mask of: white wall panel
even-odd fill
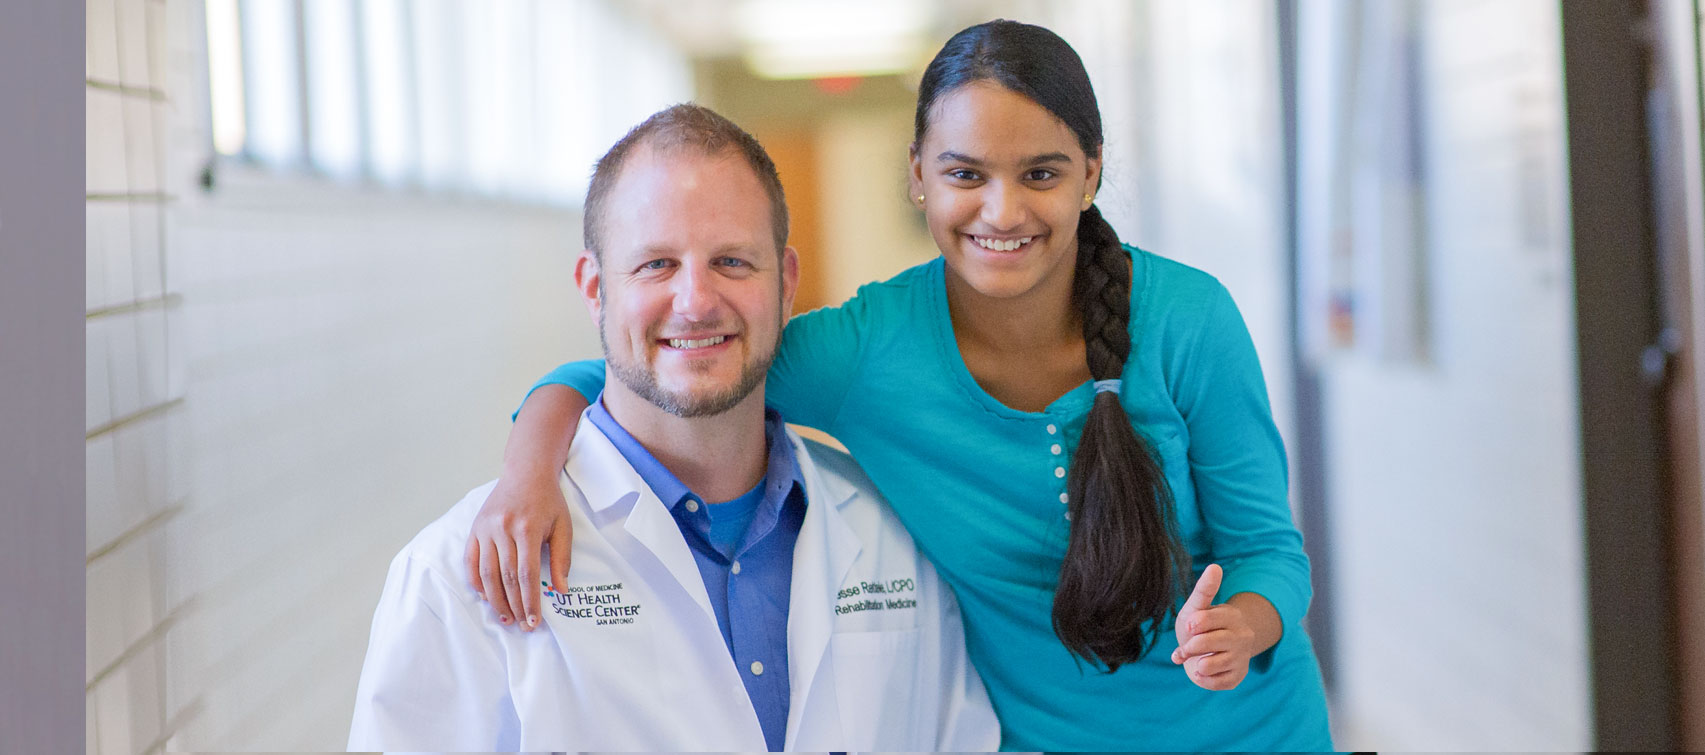
[[[165,294],[164,259],[162,248],[162,205],[157,202],[147,201],[130,203],[128,207],[132,282],[131,288],[132,300],[145,301],[159,298]]]
[[[148,634],[165,615],[158,602],[153,580],[156,534],[150,533],[130,540],[89,564],[86,576],[86,680],[92,680]]]
[[[121,418],[136,413],[144,407],[141,398],[141,388],[136,377],[139,360],[134,318],[116,316],[91,318],[88,322],[86,336],[92,348],[104,348],[106,352],[107,378],[106,387],[112,418]],[[87,430],[95,430],[91,425]]]
[[[144,21],[147,30],[146,37],[148,60],[149,84],[156,89],[161,90],[169,89],[166,82],[168,74],[167,61],[167,34],[168,0],[137,0],[143,7]]]
[[[134,272],[132,266],[132,246],[131,209],[125,202],[89,202],[85,209],[86,229],[86,309],[95,310],[130,302],[134,296]]]
[[[129,659],[113,673],[101,681],[90,693],[90,705],[99,709],[97,724],[101,755],[134,755],[145,751],[161,737],[164,720],[162,701],[162,677],[165,667],[163,645],[153,642]]]
[[[117,41],[114,0],[86,0],[86,74],[89,79],[108,82],[119,81]]]
[[[163,207],[164,126],[173,105],[162,84],[166,3],[156,0],[89,0],[89,79],[86,119],[86,191],[104,196],[86,203],[86,349],[86,430],[102,429],[86,443],[85,547],[92,558],[86,571],[85,679],[94,682],[86,698],[86,752],[136,755],[150,749],[164,734],[165,645],[157,638],[173,604],[163,600],[164,566],[158,547],[171,520],[166,507],[186,496],[172,441],[184,411],[171,405],[175,374],[168,330],[176,314],[166,296]]]
[[[132,321],[137,344],[137,362],[135,374],[142,407],[154,407],[163,404],[174,398],[167,393],[167,337],[166,326],[168,310],[161,306],[152,306],[120,316]]]
[[[93,194],[122,194],[128,190],[127,165],[124,152],[125,139],[122,127],[124,111],[122,95],[113,91],[90,87],[86,91],[86,192]]]
[[[133,193],[157,192],[161,189],[159,166],[160,145],[156,137],[160,105],[157,101],[137,96],[126,96],[123,105],[124,130],[129,190]]]
[[[155,87],[156,81],[151,70],[147,33],[149,29],[146,17],[147,6],[154,5],[153,0],[112,0],[115,11],[120,79],[125,85],[144,89]]]
[[[118,509],[117,516],[118,531],[110,534],[115,536],[136,526],[174,503],[167,498],[167,431],[169,416],[159,413],[140,421],[124,425],[112,431]]]
[[[85,336],[86,359],[86,374],[85,385],[86,397],[85,412],[86,430],[105,425],[113,419],[110,386],[111,381],[109,355],[104,341]]]
[[[107,433],[87,441],[85,454],[86,470],[85,524],[86,550],[90,552],[116,539],[126,528],[120,505],[114,435]]]
[[[102,424],[95,419],[117,420],[165,403],[175,397],[167,394],[167,308],[154,306],[91,318],[87,324],[87,350],[91,364],[87,390],[93,394],[103,389],[108,393],[104,405],[106,411],[100,417],[90,415],[86,429],[93,430]],[[103,402],[91,395],[88,404],[100,409]]]

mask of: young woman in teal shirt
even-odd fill
[[[936,55],[922,79],[910,157],[910,191],[943,255],[885,282],[867,284],[847,303],[798,316],[789,323],[767,379],[767,401],[792,422],[825,430],[848,446],[957,595],[965,618],[968,648],[1000,717],[1004,750],[1326,750],[1332,748],[1318,665],[1301,621],[1311,596],[1308,562],[1288,512],[1284,454],[1248,331],[1226,289],[1205,273],[1121,244],[1092,202],[1100,181],[1102,129],[1093,91],[1076,51],[1046,28],[997,20],[963,30]],[[566,364],[540,382],[517,416],[501,485],[482,511],[469,543],[470,575],[506,622],[533,628],[538,590],[526,555],[549,543],[553,585],[568,571],[567,513],[556,482],[579,413],[602,388],[601,362]]]

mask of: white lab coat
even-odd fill
[[[737,669],[723,641],[694,558],[669,512],[597,427],[582,417],[562,481],[574,526],[572,563],[563,595],[543,597],[542,627],[529,634],[501,625],[464,578],[463,551],[472,520],[494,484],[479,487],[417,536],[393,561],[373,623],[349,741],[350,750],[575,750],[762,751],[767,745]],[[786,750],[988,751],[998,748],[999,728],[982,683],[967,658],[957,601],[862,472],[846,455],[789,433],[806,483],[808,505],[795,550],[787,635],[791,698],[785,740]]]

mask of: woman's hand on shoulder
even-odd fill
[[[568,457],[578,418],[590,403],[574,389],[563,385],[550,384],[536,387],[518,411],[504,455],[504,471],[473,522],[464,556],[471,586],[494,608],[503,624],[517,624],[528,632],[542,621],[538,568],[540,547],[549,545],[551,586],[562,589],[570,561],[572,524],[558,478]]]
[[[516,624],[529,632],[542,622],[540,578],[538,571],[540,549],[548,545],[550,557],[550,584],[555,590],[563,587],[569,565],[572,523],[557,477],[526,474],[501,477],[474,519],[465,554],[471,586],[495,609],[504,625]]]

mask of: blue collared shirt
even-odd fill
[[[768,448],[767,472],[758,487],[733,501],[706,503],[651,454],[609,414],[600,397],[588,410],[589,419],[600,429],[670,511],[692,551],[724,639],[754,707],[770,751],[783,749],[790,695],[786,636],[794,548],[805,513],[805,488],[802,475],[779,413],[766,407],[765,426]],[[749,517],[743,535],[727,525]]]

